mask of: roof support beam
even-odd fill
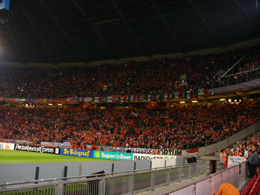
[[[161,12],[156,4],[154,0],[151,0],[151,2],[153,6],[159,15],[167,29],[174,41],[176,42],[177,39],[175,34],[172,30],[169,24],[166,20],[166,19]],[[174,27],[176,28],[175,24]]]
[[[26,18],[32,27],[39,38],[47,53],[50,58],[50,61],[53,62],[53,57],[50,52],[40,33],[36,27],[35,26],[29,15],[25,10],[23,5],[21,4],[20,6],[21,10],[24,14]]]
[[[195,11],[197,13],[204,24],[208,29],[211,35],[215,38],[216,42],[217,44],[218,42],[218,40],[216,35],[214,31],[210,25],[208,23],[205,18],[202,14],[200,10],[192,1],[193,0],[188,0],[189,3]]]
[[[9,32],[11,36],[12,41],[13,41],[15,46],[18,53],[18,56],[21,63],[23,61],[23,57],[20,49],[18,44],[16,40],[13,32],[9,26],[8,25],[7,23],[5,26]]]
[[[246,10],[244,8],[240,3],[240,2],[237,1],[239,0],[233,0],[240,9],[241,9],[248,19],[250,19],[250,17]]]
[[[112,58],[114,56],[113,52],[111,50],[108,46],[108,45],[98,30],[95,26],[89,19],[86,15],[83,9],[81,9],[83,8],[79,6],[78,1],[72,0],[72,2],[84,18],[88,22],[90,26],[94,31],[98,37],[101,41],[104,46],[104,48],[108,50]]]
[[[59,27],[62,32],[66,37],[72,47],[76,53],[79,57],[81,61],[85,61],[84,60],[79,49],[76,46],[69,35],[64,29],[57,19],[55,17],[49,10],[45,4],[45,1],[39,0],[38,1],[51,18],[55,21],[55,24]]]
[[[140,51],[141,52],[143,53],[143,50],[141,44],[140,45],[139,41],[135,35],[134,32],[130,26],[121,12],[118,7],[116,3],[115,4],[115,0],[111,0],[112,3],[116,11],[120,17],[122,21],[123,21],[127,28],[134,40]]]
[[[250,16],[250,15],[247,11],[241,4],[239,1],[240,0],[233,0],[236,4],[242,11],[244,13],[248,20],[249,23],[250,21],[253,25],[258,26],[259,24],[258,25],[259,22],[255,20],[252,20],[252,16]],[[256,2],[257,4],[257,1]]]

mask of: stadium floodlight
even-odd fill
[[[62,106],[62,104],[60,103],[57,104],[60,106]]]
[[[220,101],[225,101],[224,97],[223,99],[218,100]]]
[[[185,101],[180,101],[181,104],[185,103]]]
[[[233,100],[229,99],[228,98],[228,102],[231,102]]]
[[[47,105],[51,106],[54,104],[50,103]]]
[[[193,100],[192,103],[197,103],[198,101],[197,100]]]

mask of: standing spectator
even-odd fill
[[[250,177],[253,178],[256,174],[257,176],[257,170],[256,170],[258,165],[259,159],[258,153],[254,145],[252,148],[252,153],[249,158],[249,169]]]
[[[224,168],[227,168],[228,166],[228,153],[229,152],[225,151],[223,156],[224,160]]]
[[[244,156],[247,160],[249,156],[249,154],[248,149],[246,148],[245,147]]]

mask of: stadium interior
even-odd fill
[[[171,194],[223,194],[226,189],[232,194],[258,194],[260,189],[260,164],[259,157],[254,157],[260,150],[260,12],[258,7],[259,1],[229,0],[178,0],[174,1],[144,0],[22,0],[0,0],[0,194],[6,195],[19,194]]]

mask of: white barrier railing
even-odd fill
[[[126,172],[122,172],[107,174],[93,175],[89,176],[71,177],[62,178],[56,179],[47,179],[10,183],[4,184],[0,184],[0,195],[20,195],[35,194],[48,195],[53,194],[57,195],[66,194],[79,194],[86,195],[93,194],[100,195],[107,194],[105,195],[122,194],[132,194],[148,190],[153,190],[157,187],[167,185],[174,182],[200,175],[206,174],[207,163],[205,161],[201,163],[197,163],[183,166],[176,166],[164,167],[153,169],[142,170]]]
[[[219,188],[222,183],[229,183],[233,185],[238,189],[242,189],[241,188],[245,183],[247,179],[246,169],[247,169],[246,163],[243,163],[226,169],[197,182],[188,185],[170,192],[166,193],[168,195],[191,194],[199,195],[202,194],[215,194],[217,193]]]

